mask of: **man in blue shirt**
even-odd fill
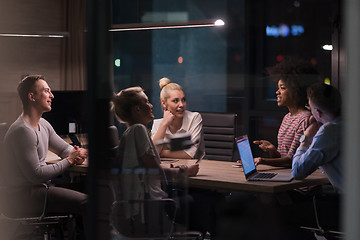
[[[292,165],[292,174],[295,179],[304,179],[318,168],[325,172],[329,180],[337,192],[342,193],[342,184],[343,184],[341,156],[341,98],[339,91],[333,86],[319,83],[311,86],[307,90],[309,105],[311,110],[312,116],[310,119],[311,124],[306,130],[300,140],[301,143],[293,158]]]

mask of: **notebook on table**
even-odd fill
[[[247,135],[246,135],[236,138],[236,142],[237,146],[240,156],[245,176],[247,180],[252,181],[283,181],[287,182],[292,180],[293,178],[291,174],[291,173],[266,172],[258,172],[256,168],[251,150],[249,140]]]

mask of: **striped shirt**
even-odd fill
[[[282,121],[280,128],[278,132],[278,151],[281,155],[281,157],[288,157],[292,158],[300,144],[299,139],[303,135],[305,130],[308,126],[308,122],[307,120],[311,114],[310,112],[306,110],[292,117],[290,113],[285,115]]]

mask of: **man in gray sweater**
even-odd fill
[[[36,75],[32,75],[24,78],[20,83],[17,90],[23,106],[23,112],[15,122],[11,125],[4,138],[4,158],[2,159],[0,168],[1,174],[1,185],[6,187],[6,207],[5,211],[12,215],[19,216],[38,215],[43,211],[44,201],[47,192],[47,196],[46,213],[72,213],[85,216],[86,211],[87,195],[79,192],[68,189],[55,186],[51,184],[51,179],[63,173],[73,165],[82,163],[87,157],[87,150],[75,146],[73,147],[56,134],[49,122],[42,118],[42,114],[51,110],[51,102],[54,97],[49,86],[42,76]],[[57,154],[62,159],[55,164],[47,165],[45,159],[47,155],[48,149]]]

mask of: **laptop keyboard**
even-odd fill
[[[265,173],[261,172],[263,173],[257,173],[254,177],[256,178],[269,179],[273,178],[276,174],[277,173]]]

